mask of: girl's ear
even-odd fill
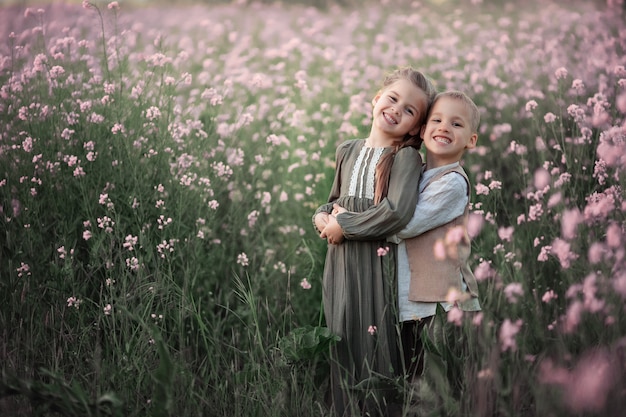
[[[420,126],[418,126],[409,131],[409,135],[412,136],[417,136],[419,133],[420,137],[421,137],[423,133],[423,124],[420,128]]]
[[[420,129],[420,133],[419,134],[421,139],[423,140],[424,138],[424,134],[426,126],[426,124],[423,124]]]

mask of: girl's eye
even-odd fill
[[[406,108],[407,113],[411,115],[412,115],[414,114],[413,109],[412,111],[409,107],[407,110]]]

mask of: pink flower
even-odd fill
[[[535,189],[539,190],[543,190],[547,186],[549,185],[551,180],[551,176],[549,172],[544,168],[540,168],[535,171],[533,176],[534,184]]]
[[[574,333],[581,320],[582,313],[584,309],[583,304],[580,300],[576,300],[568,306],[563,327],[563,332],[567,334]]]
[[[563,67],[559,67],[555,72],[555,76],[557,79],[562,79],[567,77],[568,73],[567,69]]]
[[[515,337],[519,332],[522,326],[523,322],[521,319],[518,319],[514,322],[507,318],[502,324],[499,331],[499,339],[501,347],[501,351],[504,352],[510,349],[514,353],[517,349],[517,345]]]
[[[606,254],[608,253],[606,248],[604,244],[597,242],[595,242],[589,247],[587,257],[591,264],[596,264],[601,262]]]
[[[457,326],[461,326],[462,325],[463,311],[457,307],[453,307],[448,311],[447,316],[447,321]]]
[[[153,121],[161,116],[161,112],[160,112],[159,108],[158,108],[154,106],[150,106],[146,111],[146,118],[151,121]]]
[[[246,254],[244,253],[240,253],[237,258],[237,264],[239,264],[245,267],[249,265],[249,260]]]
[[[578,226],[584,219],[583,215],[578,208],[572,208],[564,211],[562,215],[561,222],[561,233],[564,238],[569,240],[575,238],[577,234],[576,232]]]
[[[538,220],[544,213],[543,208],[541,203],[537,203],[529,207],[528,220],[533,221]]]
[[[435,242],[433,249],[434,255],[436,260],[442,260],[446,259],[446,249],[443,241],[439,239]]]
[[[112,310],[112,306],[111,304],[107,304],[103,309],[104,314],[108,316],[111,315]]]
[[[617,276],[613,278],[612,283],[613,287],[617,293],[619,293],[622,298],[626,299],[626,271],[621,271]]]
[[[453,246],[461,242],[465,239],[465,230],[463,226],[455,226],[447,231],[445,237],[445,241],[446,245],[451,245]]]
[[[621,228],[618,224],[613,222],[608,227],[606,233],[606,241],[607,245],[611,248],[618,248],[622,246],[622,232]]]
[[[542,297],[542,302],[547,303],[548,303],[553,300],[558,298],[558,295],[552,290],[547,290]]]
[[[258,210],[254,210],[248,214],[248,226],[249,228],[253,228],[258,220],[259,212]]]
[[[482,260],[474,270],[474,275],[478,281],[482,281],[495,276],[495,270],[491,266],[490,261]]]
[[[615,208],[615,197],[609,193],[594,193],[587,198],[588,205],[584,209],[583,213],[586,221],[592,221],[598,219],[606,218]]]
[[[119,3],[117,1],[113,1],[107,5],[108,9],[120,10],[119,9]]]
[[[542,384],[551,384],[561,386],[565,398],[563,402],[574,414],[579,415],[590,413],[596,414],[604,409],[613,387],[619,377],[618,371],[619,367],[614,358],[604,347],[586,352],[577,362],[571,371],[561,366],[555,366],[550,358],[541,362],[539,380]]]
[[[476,194],[479,195],[489,195],[490,190],[489,187],[488,187],[483,184],[479,183],[475,185]]]
[[[72,296],[67,299],[67,306],[69,307],[73,307],[77,309],[79,309],[80,305],[82,304],[82,300],[75,298],[77,297]]]
[[[504,293],[509,303],[513,304],[518,302],[519,297],[524,296],[524,291],[521,283],[509,283],[504,289]]]
[[[572,83],[572,90],[573,88],[576,92],[580,94],[580,93],[584,92],[585,85],[584,84],[582,80],[578,79],[574,79]]]
[[[538,104],[535,100],[531,100],[527,102],[525,106],[525,110],[528,112],[532,112],[533,110],[537,108]]]
[[[311,285],[308,281],[307,278],[303,278],[300,283],[300,285],[303,289],[307,290],[311,289],[312,286]]]
[[[369,334],[373,336],[377,331],[377,327],[373,325],[370,325],[367,330]]]
[[[455,288],[450,288],[447,293],[445,297],[445,301],[450,304],[455,305],[460,301],[463,301],[469,299],[470,297],[469,293],[466,293],[462,292]]]
[[[20,262],[20,268],[19,266],[16,270],[18,273],[18,277],[22,277],[24,275],[30,276],[31,274],[29,265],[23,262]]]
[[[389,247],[379,247],[377,250],[377,256],[381,257],[386,256],[389,252]]]
[[[78,178],[79,177],[85,176],[85,174],[84,170],[81,166],[77,166],[73,171],[73,176]]]
[[[512,237],[514,233],[514,229],[511,225],[511,227],[500,227],[497,232],[499,237],[502,241],[510,242]]]
[[[571,251],[571,244],[559,238],[556,238],[552,243],[552,254],[558,258],[562,268],[566,269],[570,267],[572,261],[577,259],[578,255]]]
[[[475,314],[472,320],[472,324],[475,326],[480,326],[482,322],[484,316],[483,312],[479,312]]]
[[[551,112],[549,112],[544,115],[544,121],[547,123],[551,123],[555,121],[556,119],[556,115]]]
[[[481,214],[476,212],[471,212],[469,216],[467,227],[467,231],[470,237],[470,238],[474,238],[478,236],[481,231],[484,224],[484,218]]]
[[[123,125],[118,123],[115,123],[111,129],[112,134],[125,133],[125,129]]]
[[[569,383],[566,387],[566,403],[571,410],[578,414],[582,414],[588,411],[593,413],[597,413],[604,409],[609,394],[616,381],[617,376],[617,363],[611,358],[606,350],[602,349],[584,355],[578,362],[575,367],[570,376]]]
[[[87,241],[88,240],[92,237],[92,235],[91,231],[87,230],[86,230],[84,231],[83,232],[83,239]]]

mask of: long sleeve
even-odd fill
[[[341,180],[343,161],[351,141],[347,141],[336,148],[335,162],[336,166],[334,179],[328,199],[326,203],[319,206],[312,216],[313,223],[315,226],[314,220],[316,215],[321,212],[331,213],[333,209],[333,203],[339,198],[341,190]]]
[[[406,225],[413,215],[417,200],[419,178],[421,173],[422,160],[420,154],[416,149],[408,147],[402,149],[396,154],[391,171],[388,195],[378,204],[374,205],[362,212],[348,212],[337,215],[337,220],[343,230],[346,239],[368,240],[381,239],[398,232]]]
[[[467,186],[465,179],[457,173],[452,172],[445,175],[425,188],[420,194],[412,218],[403,230],[396,235],[402,239],[406,239],[417,236],[427,231],[447,223],[463,214],[468,201]]]

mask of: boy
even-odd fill
[[[404,240],[398,246],[398,288],[402,343],[406,367],[410,378],[421,374],[423,370],[423,349],[420,335],[424,326],[430,327],[439,303],[446,312],[455,306],[466,311],[480,310],[477,282],[468,265],[470,250],[470,241],[467,231],[470,186],[468,178],[459,163],[465,151],[476,146],[478,125],[480,120],[479,110],[473,101],[461,91],[447,91],[437,95],[430,109],[427,122],[421,129],[421,136],[426,149],[426,162],[420,182],[418,202],[412,219],[404,229],[396,237]]]

